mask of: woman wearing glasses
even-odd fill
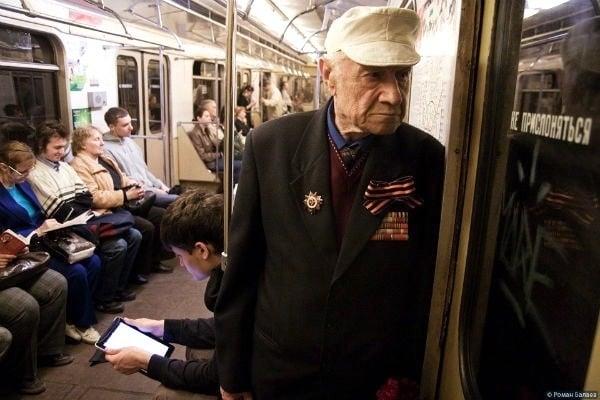
[[[8,368],[0,367],[1,371],[11,371],[10,376],[3,373],[0,379],[0,386],[13,385],[22,393],[35,394],[45,391],[44,383],[37,378],[35,356],[39,366],[58,366],[70,363],[74,359],[69,355],[62,353],[66,333],[77,334],[80,340],[92,343],[100,336],[93,326],[96,322],[91,293],[101,269],[100,259],[95,256],[69,266],[51,257],[50,269],[32,282],[28,282],[20,287],[11,287],[0,291],[0,324],[12,333],[12,344],[3,362]],[[0,146],[0,231],[10,229],[25,236],[40,226],[45,220],[39,204],[26,179],[34,167],[36,160],[30,148],[21,142],[11,141]],[[0,269],[5,267],[14,259],[14,255],[0,254]],[[65,317],[69,324],[65,327]]]

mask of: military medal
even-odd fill
[[[322,197],[315,192],[309,191],[309,194],[305,195],[304,201],[303,201],[305,208],[308,212],[309,214],[313,215],[318,211],[320,210],[323,203],[323,201]]]

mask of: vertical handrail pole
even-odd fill
[[[170,135],[168,134],[167,123],[167,97],[165,91],[164,56],[163,51],[163,46],[159,46],[159,95],[161,122],[161,133],[163,148],[163,172],[166,185],[170,186],[171,182],[170,170]],[[161,29],[163,25],[160,3],[160,0],[155,0],[155,4],[158,23]]]
[[[234,104],[236,85],[235,86],[236,75],[235,71],[236,61],[236,36],[237,32],[236,21],[236,0],[227,0],[227,16],[226,20],[227,32],[226,65],[225,76],[226,80],[225,91],[225,126],[224,149],[224,167],[223,182],[224,204],[224,248],[222,260],[223,269],[227,268],[227,256],[229,249],[229,228],[231,215],[233,204],[233,175],[234,121]]]
[[[163,47],[159,45],[159,91],[160,101],[161,129],[161,134],[163,146],[163,172],[166,186],[171,186],[171,178],[170,174],[171,170],[170,161],[171,160],[170,153],[170,142],[171,138],[168,131],[167,124],[167,98],[165,88],[164,60]]]
[[[316,110],[320,108],[320,95],[321,77],[320,70],[318,66],[318,64],[316,70],[315,82],[315,86],[313,100],[314,109]],[[319,58],[322,54],[318,54]]]

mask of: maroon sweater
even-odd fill
[[[330,183],[333,209],[336,225],[336,229],[338,249],[340,248],[347,224],[350,213],[358,187],[363,172],[367,154],[366,153],[359,157],[350,171],[347,171],[332,141],[330,139]]]

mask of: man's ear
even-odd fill
[[[201,257],[205,260],[211,255],[211,251],[209,247],[203,242],[197,242],[194,244],[194,248],[199,250],[200,252]]]
[[[324,58],[319,58],[319,69],[322,79],[326,84],[332,96],[335,94],[335,83],[334,74],[332,74],[332,68],[330,62]]]

